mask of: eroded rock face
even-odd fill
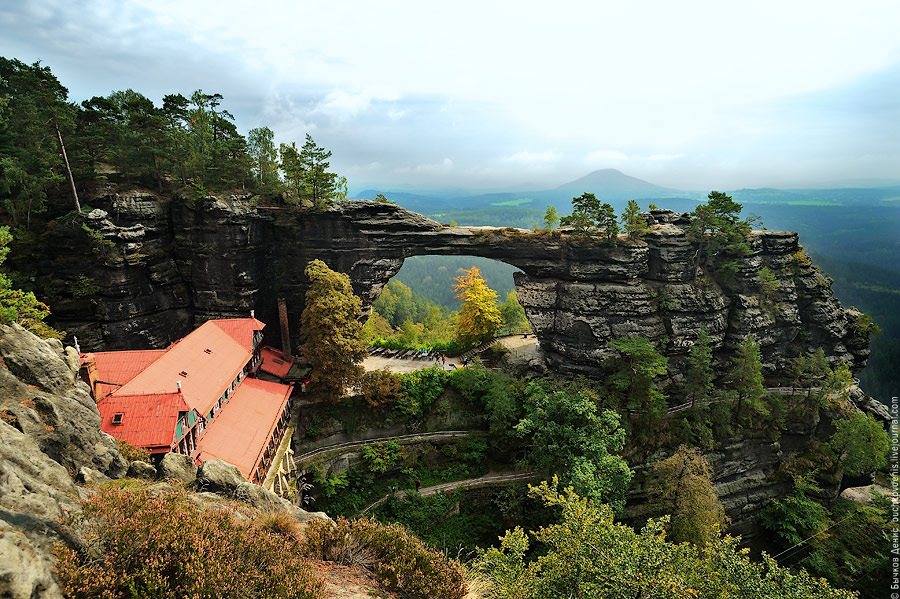
[[[83,347],[91,350],[165,346],[209,318],[247,315],[252,308],[263,321],[277,323],[276,298],[287,298],[290,323],[298,323],[308,285],[302,270],[309,261],[322,258],[331,268],[347,273],[367,308],[408,256],[431,254],[476,255],[504,261],[524,271],[515,277],[518,297],[555,370],[598,375],[600,362],[610,354],[609,341],[618,336],[645,336],[665,351],[676,368],[703,327],[711,337],[715,353],[724,365],[736,346],[750,333],[760,342],[767,375],[784,371],[792,357],[821,347],[831,361],[848,361],[856,372],[864,366],[868,353],[867,337],[853,328],[859,313],[843,308],[832,295],[829,283],[800,254],[795,232],[755,231],[751,239],[752,255],[741,261],[737,275],[724,287],[700,268],[698,247],[684,233],[690,217],[658,209],[645,216],[654,228],[643,241],[611,247],[598,242],[491,227],[448,227],[394,205],[362,201],[342,202],[320,212],[255,208],[247,198],[208,198],[192,208],[182,201],[153,201],[153,195],[136,193],[108,198],[109,212],[94,211],[89,225],[108,242],[99,255],[92,318],[76,317],[66,302],[55,309],[57,325],[79,335]],[[761,298],[758,273],[765,266],[776,275],[780,289],[768,299]]]
[[[79,494],[70,474],[80,470],[102,478],[122,475],[128,466],[116,449],[113,440],[99,431],[100,418],[84,384],[74,380],[75,367],[66,359],[67,354],[59,343],[43,341],[15,324],[8,327],[0,326],[0,353],[5,367],[0,367],[0,596],[16,598],[61,598],[62,594],[54,578],[52,548],[55,542],[73,542],[73,534],[59,525],[59,516],[79,510]]]

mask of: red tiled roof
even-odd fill
[[[179,412],[188,412],[189,408],[180,393],[163,393],[142,395],[116,395],[105,398],[97,404],[102,419],[101,430],[136,447],[142,447],[159,452],[169,451],[174,438]],[[113,424],[113,419],[115,414],[122,414],[121,424]]]
[[[234,394],[208,426],[204,434],[198,442],[199,453],[197,457],[200,462],[217,458],[237,466],[243,475],[249,479],[266,448],[289,398],[292,390],[291,386],[250,378],[243,381]]]
[[[253,337],[254,331],[262,330],[266,325],[255,318],[243,318],[241,319],[220,319],[210,321],[249,351],[253,351]]]
[[[271,347],[267,346],[262,346],[260,353],[262,360],[259,370],[273,375],[281,379],[285,378],[294,362],[293,356],[288,361],[284,360],[282,352]]]
[[[187,405],[205,417],[252,357],[251,351],[240,344],[213,321],[208,321],[170,348],[157,360],[117,391],[113,395],[132,395],[169,393],[174,392],[178,381],[182,381],[182,392]],[[243,319],[257,323],[255,319]]]
[[[137,351],[121,351],[95,352],[83,355],[83,361],[94,361],[96,365],[96,375],[99,382],[98,386],[97,401],[114,392],[127,383],[166,353],[166,350],[139,350]]]

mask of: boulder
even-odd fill
[[[42,340],[16,323],[0,327],[0,352],[9,371],[24,383],[32,385],[47,393],[64,393],[72,388],[78,371],[71,368],[61,343],[57,340]]]
[[[196,484],[197,488],[203,491],[221,492],[227,495],[232,495],[237,488],[243,484],[247,483],[236,466],[218,459],[206,460],[201,464],[197,472],[197,479]]]
[[[158,478],[165,480],[172,480],[187,484],[193,483],[197,477],[197,468],[194,463],[193,459],[186,455],[171,453],[167,453],[163,457],[157,470]]]
[[[154,479],[157,477],[157,473],[156,469],[153,465],[143,461],[135,460],[130,464],[127,475],[133,478],[150,479]]]
[[[79,470],[75,478],[75,482],[88,486],[95,486],[111,480],[101,472],[83,465]]]

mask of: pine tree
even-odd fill
[[[695,406],[698,401],[702,403],[706,402],[713,387],[712,378],[712,353],[709,336],[704,328],[701,328],[698,338],[691,348],[687,357],[687,369],[685,375],[686,380],[684,386],[686,396],[691,402],[691,407]]]
[[[766,414],[762,401],[765,394],[764,381],[762,374],[762,367],[760,359],[760,346],[749,334],[739,346],[735,355],[732,359],[732,371],[729,380],[729,387],[737,393],[736,412],[735,418],[739,419],[745,403],[758,413]]]
[[[655,387],[654,378],[667,372],[668,359],[657,352],[647,338],[639,337],[621,337],[611,341],[610,345],[619,355],[604,361],[603,366],[613,372],[605,380],[605,387],[608,394],[622,408],[640,413],[645,422],[662,416],[666,410],[666,396]]]
[[[613,245],[616,245],[620,228],[613,207],[608,203],[604,203],[600,208],[597,221],[597,225],[599,229]]]
[[[621,218],[625,233],[627,233],[629,239],[634,241],[639,239],[650,230],[645,219],[640,214],[640,209],[638,204],[633,200],[629,200],[626,208]]]
[[[362,325],[359,320],[361,300],[353,293],[349,278],[346,274],[335,272],[319,259],[308,263],[305,273],[312,283],[306,294],[305,307],[301,317],[301,332],[305,341],[299,350],[312,366],[310,379],[314,392],[321,393],[332,401],[339,401],[345,390],[356,386],[363,371],[359,363],[367,356],[367,348],[362,339]]]
[[[462,275],[455,278],[454,290],[462,305],[457,317],[456,330],[457,339],[462,347],[471,347],[488,341],[503,325],[503,319],[497,304],[497,293],[488,287],[478,268],[474,267],[464,271]]]

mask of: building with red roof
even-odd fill
[[[215,457],[235,464],[251,482],[261,482],[265,476],[271,454],[281,441],[289,414],[292,386],[253,378],[263,362],[261,343],[264,323],[252,318],[210,320],[164,350],[96,352],[82,355],[82,377],[90,385],[102,417],[102,430],[137,447],[145,448],[152,454],[175,452],[192,456],[199,462]]]

